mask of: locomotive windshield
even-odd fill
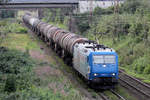
[[[107,63],[111,64],[115,64],[115,60],[116,62],[115,57],[114,55],[94,55],[93,58],[93,63],[96,64],[107,64]]]

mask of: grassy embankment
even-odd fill
[[[14,100],[27,100],[31,99],[50,100],[61,100],[59,99],[68,100],[72,100],[76,99],[81,100],[86,98],[84,96],[80,94],[79,90],[75,89],[75,88],[70,81],[60,70],[61,66],[58,66],[52,56],[45,55],[44,51],[41,50],[39,45],[40,41],[40,40],[34,38],[29,35],[22,32],[10,32],[13,30],[18,30],[17,27],[12,27],[16,29],[14,29],[10,28],[9,33],[5,39],[1,42],[1,46],[2,46],[9,49],[3,50],[1,48],[1,61],[0,76],[2,76],[0,79],[0,100],[4,100],[12,98],[14,98]],[[3,70],[2,66],[3,65],[7,66],[8,69],[4,68]],[[21,25],[17,24],[15,25],[19,26]],[[10,24],[9,21],[8,24]],[[27,29],[22,29],[25,30]],[[15,67],[15,72],[14,70]]]

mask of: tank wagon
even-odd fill
[[[23,21],[27,27],[31,30],[39,37],[49,46],[61,57],[62,57],[65,63],[69,65],[73,66],[74,69],[87,80],[87,82],[91,84],[93,86],[91,87],[101,88],[105,88],[114,86],[118,81],[118,57],[116,52],[111,48],[109,48],[103,45],[100,45],[93,41],[88,40],[88,39],[76,34],[70,32],[59,28],[41,21],[37,18],[35,18],[27,14],[23,16]]]

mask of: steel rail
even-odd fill
[[[143,95],[140,95],[148,98],[150,98],[150,86],[147,84],[133,77],[128,75],[124,72],[120,70],[119,69],[120,74],[121,74],[119,78],[120,82],[122,82],[126,84],[137,91],[139,93]],[[128,86],[123,86],[126,87]]]
[[[144,95],[150,98],[150,95],[145,92],[144,91],[137,88],[129,83],[125,81],[120,78],[118,78],[129,86],[135,89]]]
[[[127,100],[115,91],[111,89],[110,91],[120,99],[123,100]]]
[[[121,70],[118,71],[120,72],[134,80],[141,84],[150,89],[150,85],[147,84],[133,77],[128,75],[124,72]]]
[[[99,92],[101,93],[98,93],[102,99],[103,100],[110,100],[107,98],[108,97],[104,95],[106,94]]]

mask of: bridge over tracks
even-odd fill
[[[0,9],[20,9],[35,8],[64,8],[64,7],[68,8],[72,8],[74,9],[78,7],[78,0],[12,0],[10,1],[6,2],[8,3],[0,3]]]

